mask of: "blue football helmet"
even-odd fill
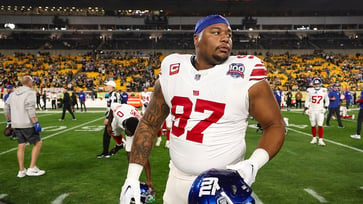
[[[140,182],[140,188],[141,196],[140,194],[141,202],[142,204],[146,204],[151,203],[155,201],[155,192],[150,188],[149,187],[146,183],[142,182]],[[134,203],[135,203],[134,198],[132,198],[131,202]]]
[[[211,169],[201,173],[194,181],[192,186],[189,192],[188,203],[191,204],[255,204],[255,200],[251,195],[252,191],[251,187],[247,185],[236,170],[226,169]]]
[[[318,88],[319,90],[322,84],[322,80],[319,78],[314,78],[313,81],[313,85],[314,89],[318,90]]]

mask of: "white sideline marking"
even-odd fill
[[[332,143],[336,145],[340,146],[353,150],[363,153],[363,150],[358,148],[357,148],[347,145],[337,142],[327,139],[324,138],[324,141],[326,141],[330,143]],[[289,128],[288,129],[288,130],[296,132],[307,136],[311,137],[311,135],[307,133],[297,130]]]
[[[42,140],[46,140],[47,139],[55,136],[68,131],[81,127],[90,123],[92,123],[98,120],[103,119],[104,119],[104,117],[100,117],[100,118],[90,121],[87,122],[73,127],[68,129],[63,130],[58,132],[45,137],[42,137]],[[16,148],[13,148],[3,152],[0,152],[0,156],[7,153],[17,150],[17,146]],[[28,143],[27,144],[28,146]]]
[[[8,194],[0,194],[0,200],[1,200],[8,196]]]
[[[69,196],[69,194],[67,193],[65,193],[59,196],[53,201],[52,202],[51,204],[62,204],[62,203],[65,198]]]
[[[321,203],[327,203],[328,201],[323,197],[318,194],[318,193],[311,189],[307,188],[305,188],[304,191],[305,191],[309,194],[315,198]]]
[[[255,200],[255,204],[263,204],[263,203],[259,198],[254,192],[252,192],[252,196]]]
[[[50,113],[52,114],[45,115],[41,114],[43,115],[37,115],[38,118],[44,117],[45,116],[54,115],[57,113]],[[4,122],[0,122],[0,124],[4,124],[8,122],[6,121],[2,121]],[[1,112],[0,111],[0,113],[1,113]]]

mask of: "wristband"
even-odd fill
[[[139,164],[135,163],[130,163],[128,168],[127,179],[132,179],[139,180],[139,178],[142,172],[143,168],[143,166]]]
[[[269,160],[269,155],[267,151],[261,148],[257,148],[252,154],[248,160],[249,160],[253,163],[255,168],[259,169],[266,164]]]

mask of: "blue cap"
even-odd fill
[[[8,84],[6,88],[8,89],[12,89],[13,87],[13,85],[9,84],[9,86]]]
[[[230,25],[227,19],[220,15],[209,15],[199,20],[196,25],[195,28],[194,34],[199,34],[202,30],[211,25],[219,23],[223,23],[228,25],[228,26]]]
[[[333,87],[339,87],[339,86],[336,82],[335,84],[334,82]]]

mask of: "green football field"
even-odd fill
[[[31,177],[17,178],[18,166],[16,155],[17,142],[4,136],[0,136],[0,203],[29,204],[84,204],[118,204],[120,190],[125,178],[127,170],[127,162],[126,153],[122,150],[110,158],[97,159],[96,155],[101,153],[102,147],[103,123],[104,115],[103,111],[90,111],[86,113],[76,112],[77,121],[72,121],[68,112],[64,121],[58,121],[61,115],[59,112],[45,111],[38,112],[39,120],[44,129],[41,135],[43,139],[43,144],[37,165],[42,169],[47,170],[46,175],[39,177]],[[256,181],[253,185],[254,195],[258,203],[289,204],[325,203],[354,204],[363,203],[363,140],[354,140],[349,137],[355,132],[356,121],[351,119],[343,120],[344,129],[338,129],[337,121],[331,121],[331,127],[324,127],[325,147],[310,144],[311,136],[308,117],[300,111],[287,112],[283,110],[283,116],[289,118],[288,132],[284,145],[278,155],[259,171]],[[150,158],[151,163],[153,184],[157,192],[155,203],[162,203],[162,197],[167,178],[169,157],[168,149],[164,148],[165,136],[162,145],[154,148]],[[261,134],[260,132],[256,133],[255,122],[251,118],[246,136],[247,146],[247,157],[253,151]],[[25,166],[28,167],[30,162],[31,146],[27,146],[25,154]],[[6,122],[1,111],[0,130],[2,134]],[[349,112],[357,116],[357,109]],[[141,181],[146,181],[146,177],[142,174]],[[115,143],[111,138],[111,149]]]

